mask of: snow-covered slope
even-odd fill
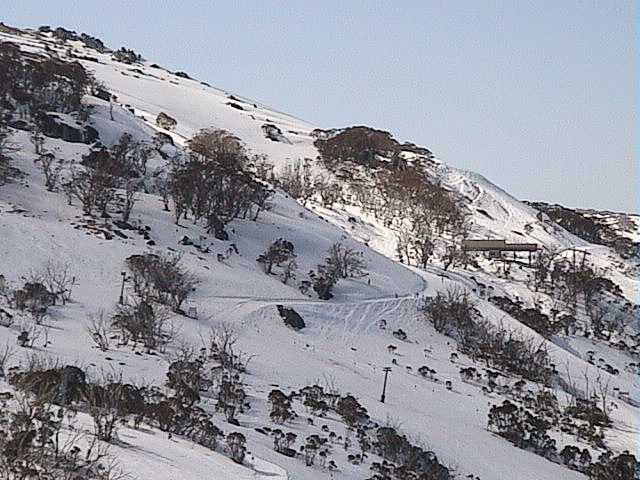
[[[83,66],[94,73],[117,98],[117,109],[132,108],[135,115],[155,128],[155,119],[160,112],[167,113],[177,120],[177,126],[171,134],[178,143],[182,143],[204,127],[223,128],[238,136],[253,153],[266,155],[277,167],[305,158],[315,159],[318,155],[311,132],[318,127],[304,121],[269,108],[255,101],[209,86],[203,82],[178,76],[149,62],[133,65],[113,61],[109,53],[101,54],[77,42],[68,42],[73,48]],[[437,172],[445,186],[460,193],[468,200],[479,235],[503,238],[509,241],[535,241],[553,249],[582,246],[587,243],[554,224],[541,221],[536,210],[519,201],[479,174],[463,170],[438,162]],[[98,117],[96,121],[102,142],[108,145],[119,139],[118,127],[113,131],[113,126]],[[289,142],[276,142],[267,138],[262,127],[267,123],[278,127]],[[28,45],[32,51],[42,50],[42,42],[22,37],[18,39],[5,34],[3,38]],[[93,58],[97,61],[82,60],[82,56]],[[122,124],[122,120],[115,118],[115,124]],[[126,128],[140,125],[134,122]]]
[[[77,282],[70,304],[53,307],[34,350],[68,364],[81,364],[90,375],[110,368],[135,381],[163,385],[169,363],[176,357],[181,343],[199,344],[212,326],[227,324],[238,333],[238,348],[252,356],[245,378],[251,409],[240,417],[237,427],[225,423],[222,415],[212,414],[223,430],[243,432],[250,454],[241,466],[221,454],[148,426],[138,430],[123,427],[111,452],[134,478],[176,479],[369,479],[369,465],[348,460],[359,449],[335,442],[331,449],[338,470],[313,466],[273,451],[272,440],[255,429],[270,424],[267,396],[274,386],[288,392],[316,383],[355,395],[377,423],[394,425],[417,444],[424,445],[461,478],[537,480],[582,479],[587,476],[517,447],[486,429],[489,407],[511,397],[503,390],[486,391],[481,383],[461,382],[460,368],[484,366],[456,350],[455,341],[436,332],[417,309],[424,299],[452,287],[468,289],[488,323],[507,327],[547,347],[560,379],[582,389],[598,376],[617,392],[628,392],[629,401],[617,400],[610,414],[614,425],[605,432],[606,442],[617,453],[627,450],[638,455],[640,387],[636,371],[624,369],[635,358],[588,338],[574,336],[545,338],[492,304],[478,288],[479,283],[493,292],[544,304],[552,299],[532,291],[523,275],[505,279],[486,268],[471,272],[459,269],[446,272],[437,265],[421,270],[396,263],[394,232],[351,204],[328,209],[312,202],[308,210],[280,191],[273,197],[273,208],[254,221],[235,219],[230,225],[230,241],[217,240],[198,224],[176,225],[156,194],[141,194],[130,222],[147,229],[146,235],[126,230],[115,234],[109,221],[88,218],[60,192],[47,191],[27,132],[15,131],[11,140],[20,147],[11,159],[22,175],[0,189],[0,273],[15,287],[51,260],[69,266]],[[27,32],[20,35],[0,32],[0,41],[15,41],[26,51],[45,53],[45,44],[66,59],[68,48],[117,98],[112,112],[108,101],[86,97],[94,107],[90,120],[104,145],[111,146],[126,132],[141,141],[150,141],[157,130],[170,135],[180,147],[200,129],[211,126],[231,131],[255,154],[263,154],[279,169],[299,159],[318,157],[311,132],[317,127],[250,100],[167,71],[148,62],[127,66],[76,41],[60,44],[48,36]],[[180,251],[184,265],[199,281],[186,306],[195,308],[197,318],[175,315],[176,341],[166,352],[149,355],[120,346],[101,353],[86,333],[89,314],[113,311],[121,289],[120,281],[126,258],[134,253]],[[608,247],[592,245],[574,236],[478,174],[457,169],[438,161],[432,167],[445,186],[466,199],[476,236],[535,242],[559,253],[572,247],[592,253],[589,258],[615,280],[630,301],[638,298],[638,280],[631,271],[617,266],[623,261]],[[262,272],[254,260],[277,237],[294,243],[300,273],[316,267],[332,244],[340,242],[361,251],[367,267],[368,277],[340,281],[331,301],[321,301]],[[300,438],[321,432],[324,423],[344,437],[348,432],[337,415],[313,418],[299,405],[299,417],[285,426]],[[90,146],[46,138],[45,147],[67,161],[80,160]],[[305,329],[296,332],[283,324],[275,305],[293,307],[306,321]],[[14,342],[27,317],[16,312],[20,319],[10,327],[0,327],[0,345]],[[588,361],[590,350],[621,371],[614,376]],[[379,402],[383,367],[393,365],[386,403]],[[161,111],[178,121],[174,131],[164,131],[154,123]],[[272,141],[265,136],[264,124],[277,126],[287,141]],[[553,434],[559,444],[589,445],[557,430]],[[423,364],[436,371],[435,378],[425,378],[417,372]],[[24,364],[29,352],[20,349],[14,362]],[[391,335],[400,328],[408,334],[405,341]],[[179,243],[186,236],[197,241],[198,247]],[[506,374],[500,381],[508,386],[518,379]],[[155,167],[162,170],[162,160],[155,158]],[[566,395],[557,384],[555,394]],[[10,388],[0,379],[0,389]]]

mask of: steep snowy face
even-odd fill
[[[96,76],[116,98],[116,124],[122,125],[122,115],[118,110],[127,109],[150,126],[150,134],[157,130],[171,135],[176,143],[182,144],[199,130],[206,127],[224,128],[240,138],[253,153],[266,155],[277,169],[301,159],[316,159],[319,153],[314,145],[316,138],[312,133],[317,127],[304,121],[265,106],[256,101],[216,88],[178,72],[178,75],[150,62],[142,61],[130,64],[115,61],[111,53],[102,53],[78,41],[67,41],[64,49],[52,39],[41,35],[14,35],[0,32],[0,39],[19,43],[26,51],[43,53],[46,46],[56,48],[62,58],[75,59]],[[458,193],[467,201],[475,228],[473,233],[479,237],[495,237],[513,241],[534,241],[554,250],[586,245],[584,241],[570,234],[536,210],[516,199],[479,174],[455,168],[438,160],[435,171],[445,186]],[[104,114],[95,117],[102,142],[108,145],[115,142],[119,136],[102,119]],[[157,125],[156,120],[161,112],[176,120],[175,128],[168,131]],[[139,122],[128,122],[126,128],[141,128]],[[104,103],[96,102],[101,109],[107,108]]]
[[[476,227],[474,234],[479,238],[503,238],[509,242],[521,243],[533,241],[553,250],[559,250],[575,246],[585,246],[587,242],[571,234],[536,210],[515,198],[479,174],[464,170],[453,168],[441,163],[439,171],[444,184],[453,190],[458,192],[467,200],[467,204],[473,215],[473,221]]]
[[[142,60],[129,51],[108,52],[93,38],[62,40],[47,32],[13,31],[0,26],[0,40],[18,43],[23,52],[78,61],[104,85],[81,100],[92,108],[86,120],[75,114],[54,113],[61,124],[78,127],[73,139],[44,137],[42,147],[61,161],[57,187],[50,188],[29,122],[11,128],[11,161],[18,171],[0,190],[0,360],[5,342],[18,349],[14,358],[17,371],[80,364],[89,382],[115,371],[130,390],[151,385],[143,412],[126,416],[110,452],[135,477],[161,479],[355,480],[365,478],[404,480],[419,478],[389,465],[405,463],[439,480],[462,478],[537,480],[587,479],[587,467],[609,448],[616,455],[637,451],[640,395],[637,325],[619,325],[619,314],[629,313],[639,288],[631,267],[606,245],[593,245],[558,226],[549,215],[519,201],[480,175],[448,166],[420,147],[401,145],[399,157],[420,163],[432,184],[458,198],[473,222],[469,236],[537,243],[557,253],[562,265],[574,265],[580,252],[607,277],[587,279],[605,287],[603,311],[588,311],[585,293],[576,294],[576,277],[540,275],[523,262],[479,258],[477,265],[443,268],[440,257],[421,268],[398,263],[398,226],[404,219],[385,219],[353,199],[355,187],[320,160],[317,140],[336,135],[249,99],[216,88]],[[334,184],[345,197],[333,202],[314,192],[293,198],[275,185],[267,207],[257,218],[237,216],[227,224],[227,239],[218,238],[202,219],[175,217],[175,198],[165,199],[156,181],[173,168],[174,157],[199,130],[210,127],[224,129],[240,139],[250,154],[264,155],[280,174],[307,157],[315,179],[322,175],[329,198]],[[80,199],[64,186],[73,172],[83,171],[87,157],[100,151],[81,132],[92,127],[113,156],[125,133],[150,149],[130,221],[121,221],[128,185],[118,185],[106,215],[84,213]],[[176,258],[195,281],[180,308],[169,308],[130,259]],[[311,283],[337,243],[366,266],[339,279],[329,300],[322,300]],[[70,301],[47,306],[44,318],[22,300],[39,280],[65,265]],[[139,332],[125,321],[151,317],[154,311],[167,316],[157,329],[160,346],[138,339]],[[78,400],[80,414],[62,429],[90,434],[95,425],[85,400]],[[269,273],[262,258],[273,243],[286,250],[286,261],[275,261]],[[0,390],[15,393],[26,387],[0,376]],[[379,401],[385,369],[390,367],[385,403]],[[0,397],[0,447],[3,441],[5,404]],[[366,161],[383,166],[390,158],[366,154]],[[373,168],[357,166],[364,179],[370,181]],[[370,201],[374,191],[366,183],[360,197]],[[193,372],[181,369],[195,367],[197,387],[188,392]],[[176,409],[175,425],[166,420]],[[636,218],[625,234],[632,237]],[[393,214],[409,207],[401,202]],[[51,366],[39,356],[56,359]],[[283,275],[288,266],[296,275]]]
[[[200,129],[211,126],[223,128],[239,136],[252,152],[266,155],[276,168],[280,168],[297,160],[317,158],[318,152],[314,145],[315,138],[311,134],[315,127],[305,122],[244,99],[204,85],[194,80],[186,80],[165,71],[143,66],[134,69],[119,65],[105,59],[104,65],[83,62],[86,68],[94,72],[118,98],[118,102],[132,107],[135,114],[152,124],[160,112],[166,112],[177,120],[177,126],[172,134],[177,142],[183,142]],[[554,249],[585,244],[581,240],[560,228],[552,222],[545,222],[534,209],[525,205],[480,175],[454,168],[442,163],[439,170],[443,183],[466,198],[477,228],[476,235],[504,238],[510,241],[535,241]],[[265,133],[264,125],[274,125],[281,131],[281,140],[270,140]]]
[[[318,158],[318,151],[314,145],[316,126],[272,109],[253,100],[212,87],[205,83],[170,72],[154,64],[144,61],[131,65],[113,60],[111,53],[100,53],[79,42],[68,42],[72,47],[75,58],[116,96],[116,123],[122,125],[122,109],[129,110],[152,128],[171,135],[176,143],[182,144],[202,128],[213,127],[228,130],[242,140],[251,152],[265,155],[279,169],[298,160]],[[582,246],[584,242],[543,218],[537,211],[519,201],[480,175],[452,167],[438,161],[435,171],[445,186],[461,194],[467,203],[475,226],[474,234],[480,237],[495,237],[515,241],[534,241],[555,250],[575,245]],[[16,42],[33,52],[43,52],[46,38],[0,34],[2,39]],[[98,115],[95,121],[102,140],[107,145],[115,142],[119,136],[104,119],[104,115]],[[176,120],[176,126],[170,132],[156,125],[156,119],[161,112]],[[129,122],[128,127],[140,128],[138,122]],[[96,101],[101,109],[106,109],[108,104]],[[60,55],[64,57],[67,52],[61,48]]]

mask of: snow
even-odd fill
[[[230,242],[217,241],[200,226],[185,222],[177,227],[157,196],[144,193],[133,211],[133,221],[151,227],[152,248],[137,233],[123,232],[130,238],[109,240],[90,231],[78,205],[68,205],[63,194],[46,192],[27,134],[18,131],[12,139],[22,147],[14,156],[14,163],[26,177],[0,188],[0,272],[15,285],[50,260],[69,264],[78,280],[70,305],[54,307],[47,333],[50,343],[35,350],[65,362],[83,365],[89,375],[114,367],[126,378],[161,384],[174,351],[144,356],[123,348],[100,353],[90,342],[86,330],[88,316],[100,310],[113,311],[118,297],[125,258],[135,253],[181,251],[184,264],[200,281],[188,305],[197,308],[198,318],[175,317],[181,341],[198,342],[210,327],[224,321],[240,334],[240,349],[253,355],[246,378],[252,409],[240,417],[241,427],[232,427],[217,419],[225,431],[238,430],[247,436],[250,454],[245,466],[235,464],[226,456],[151,428],[137,430],[122,428],[111,453],[138,478],[174,479],[328,479],[328,472],[273,452],[271,440],[253,429],[269,424],[266,397],[275,384],[286,392],[314,383],[334,384],[344,393],[354,393],[376,421],[400,424],[402,432],[433,450],[446,465],[454,466],[462,478],[471,472],[484,480],[536,480],[581,479],[585,476],[516,447],[486,430],[489,406],[503,401],[501,393],[483,394],[478,386],[461,382],[458,369],[475,364],[463,355],[452,364],[453,341],[435,332],[416,310],[420,299],[453,286],[473,290],[476,278],[497,290],[533,300],[533,294],[522,281],[501,279],[486,272],[444,271],[436,265],[421,271],[396,263],[394,233],[353,205],[327,209],[313,203],[308,210],[280,192],[275,196],[272,210],[261,215],[258,221],[232,221]],[[146,142],[156,133],[155,118],[161,111],[178,120],[175,131],[169,132],[179,146],[203,127],[225,128],[240,138],[251,152],[265,155],[279,168],[298,159],[317,157],[311,133],[315,126],[252,101],[174,74],[148,65],[125,65],[75,43],[78,52],[97,57],[100,62],[80,61],[118,97],[111,116],[109,103],[92,97],[87,100],[95,107],[90,120],[105,145],[113,145],[125,131]],[[537,212],[479,175],[449,166],[438,160],[433,169],[446,186],[467,198],[473,215],[475,236],[534,242],[559,252],[575,246],[591,253],[590,259],[609,272],[628,298],[638,300],[639,280],[614,267],[620,260],[609,248],[591,245],[551,223],[538,219]],[[254,259],[274,240],[281,237],[294,242],[301,275],[318,265],[331,244],[339,241],[364,253],[369,277],[340,281],[331,302],[319,301],[261,271]],[[547,340],[473,293],[485,318],[497,325],[504,324],[547,345],[562,378],[570,374],[580,389],[586,378],[601,374],[640,403],[640,381],[628,371],[613,377],[586,363],[586,351],[595,350],[613,364],[621,365],[629,360],[619,352],[581,338]],[[637,408],[619,401],[607,439],[614,449],[638,452],[639,417]],[[340,469],[331,478],[349,480],[365,478],[368,467],[350,465],[337,445],[333,452]],[[46,147],[62,158],[79,160],[89,147],[47,138]],[[275,304],[291,306],[304,317],[307,327],[299,333],[287,328],[277,314]],[[30,51],[42,52],[42,42],[34,37],[0,34],[0,40],[14,40]],[[396,359],[390,379],[387,403],[379,403],[382,369]],[[319,423],[309,426],[302,416],[286,428],[302,436],[319,432]],[[263,123],[274,123],[291,142],[274,142],[264,137]],[[14,343],[18,327],[0,327],[0,344]],[[439,382],[428,381],[415,373],[422,364],[436,369]],[[209,253],[177,243],[186,235],[210,248]],[[233,242],[240,252],[218,263],[216,254],[226,253]],[[400,342],[390,334],[399,327],[409,334],[408,342]],[[396,356],[386,351],[389,343],[399,347]],[[335,418],[320,421],[344,429]],[[444,380],[453,381],[453,391],[445,389]],[[388,323],[386,331],[377,327],[382,318]],[[228,106],[229,101],[242,105],[243,111]]]
[[[176,437],[169,439],[166,433],[157,431],[135,430],[126,427],[119,432],[120,443],[110,452],[124,465],[134,465],[142,478],[152,478],[156,480],[190,480],[194,479],[227,480],[288,480],[289,476],[285,470],[274,464],[259,458],[250,459],[243,465],[239,465],[224,455],[185,440]]]

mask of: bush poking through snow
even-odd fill
[[[270,418],[273,422],[281,424],[284,423],[291,419],[297,417],[293,409],[290,397],[288,396],[278,389],[274,389],[269,394],[268,399],[271,406]],[[275,451],[279,451],[277,447]]]
[[[345,246],[340,243],[334,243],[328,251],[325,262],[330,275],[340,279],[363,277],[366,273],[366,263],[363,258],[363,253],[349,247]]]
[[[127,64],[133,64],[141,62],[143,60],[142,56],[134,51],[135,50],[124,48],[126,47],[121,47],[120,49],[113,52],[112,57],[115,60]]]
[[[202,219],[206,220],[208,231],[213,233],[219,240],[228,240],[228,234],[224,229],[226,224],[237,217],[257,219],[261,211],[270,208],[269,200],[271,193],[262,182],[256,179],[249,167],[249,159],[242,145],[236,137],[223,130],[205,129],[196,134],[188,143],[190,151],[186,157],[173,162],[169,183],[174,206],[175,220],[177,224],[183,216],[191,214],[196,222]]]
[[[9,408],[3,403],[0,409],[0,471],[3,479],[12,480],[34,478],[49,480],[80,478],[87,480],[122,480],[128,477],[108,455],[108,448],[94,437],[83,434],[81,429],[74,428],[71,418],[63,408],[47,402],[46,399],[31,395],[20,395],[15,403],[15,408]]]
[[[4,123],[4,119],[0,118],[0,185],[6,182],[9,177],[11,170],[10,161],[8,154],[16,150],[16,146],[10,140],[12,133]]]
[[[435,330],[457,340],[460,351],[474,358],[478,358],[532,381],[547,383],[551,378],[553,371],[550,365],[550,359],[543,342],[536,343],[535,339],[526,337],[501,327],[497,328],[482,318],[466,290],[453,289],[437,295],[426,302],[423,308],[426,318],[433,323]]]
[[[45,178],[45,186],[47,190],[51,192],[55,191],[59,180],[62,169],[62,161],[56,160],[55,155],[49,152],[41,154],[37,160]]]
[[[105,315],[104,311],[100,310],[95,315],[90,315],[87,327],[87,332],[97,347],[103,352],[109,351],[110,346],[111,322]]]
[[[246,453],[246,437],[241,433],[237,432],[233,432],[226,436],[226,443],[231,455],[232,460],[237,463],[242,464],[244,460]]]
[[[273,268],[278,266],[281,270],[281,275],[283,283],[287,284],[290,279],[295,278],[295,270],[297,269],[296,256],[293,243],[281,238],[273,242],[265,252],[257,257],[256,261],[263,266],[265,273],[269,275],[273,273]]]
[[[143,254],[128,257],[126,263],[132,273],[135,292],[143,298],[149,298],[172,308],[175,312],[180,313],[182,304],[192,292],[197,282],[194,276],[180,265],[181,256],[167,254],[163,255]]]
[[[150,301],[143,299],[136,300],[130,305],[120,305],[116,313],[112,318],[112,327],[120,332],[120,338],[121,344],[125,345],[132,341],[134,348],[138,343],[142,344],[148,353],[158,349],[163,350],[173,339],[173,332],[172,327],[169,321],[170,316],[166,310],[160,305],[153,305]]]

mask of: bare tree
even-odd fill
[[[159,174],[155,179],[153,184],[156,191],[160,196],[163,203],[163,207],[164,211],[169,211],[169,201],[171,197],[171,190],[168,178],[163,174]]]
[[[226,130],[211,128],[201,129],[192,139],[190,139],[187,143],[190,150],[197,154],[207,158],[214,158],[220,155],[228,155],[226,154],[239,155],[244,154],[244,147],[238,138]]]
[[[331,181],[324,176],[320,174],[315,177],[314,182],[315,191],[319,194],[321,200],[324,207],[328,208],[332,208],[335,203],[341,200],[342,196],[342,187],[339,183]]]
[[[171,316],[166,308],[161,305],[155,305],[148,299],[138,299],[131,305],[120,305],[112,320],[112,326],[120,331],[121,343],[126,344],[132,342],[135,347],[138,342],[142,343],[148,353],[157,349],[161,350],[174,339],[175,332],[170,321]]]
[[[48,191],[53,191],[55,190],[62,171],[62,163],[56,159],[53,153],[48,152],[41,154],[37,160],[45,177],[45,186]]]
[[[295,273],[298,267],[298,265],[295,259],[291,259],[283,265],[282,278],[282,283],[286,284],[292,279],[297,278]]]
[[[608,416],[610,410],[609,405],[610,383],[610,377],[603,379],[601,374],[599,374],[595,381],[596,385],[595,389],[600,400],[601,404],[601,408],[605,415]]]
[[[536,293],[540,289],[544,289],[550,274],[555,254],[550,250],[544,248],[537,252],[534,265],[534,284]]]
[[[42,129],[39,122],[34,122],[30,135],[29,135],[31,143],[33,144],[35,153],[36,155],[40,155],[44,153],[44,142],[45,138],[43,134]]]
[[[87,331],[89,335],[99,349],[104,352],[108,351],[110,347],[111,321],[107,319],[103,310],[99,310],[96,314],[89,316],[89,323],[87,326]]]
[[[605,303],[599,299],[592,299],[592,300],[585,302],[585,309],[589,318],[591,321],[591,329],[596,337],[602,337],[606,335],[611,335],[609,328],[612,323],[608,321],[612,316],[613,310],[609,304]]]
[[[244,372],[248,364],[252,357],[240,351],[235,347],[238,340],[238,335],[235,329],[229,324],[225,322],[220,322],[211,327],[208,338],[202,338],[202,342],[207,351],[207,356],[212,360],[219,363],[221,372]]]
[[[180,265],[181,255],[162,255],[148,254],[146,255],[135,255],[127,259],[127,264],[133,274],[134,288],[139,295],[151,298],[163,304],[171,306],[174,311],[179,313],[183,303],[195,288],[198,282],[195,276]]]
[[[238,217],[256,219],[260,212],[270,207],[269,200],[271,193],[264,184],[256,179],[248,167],[247,158],[243,151],[220,144],[217,140],[211,140],[206,136],[193,143],[195,149],[184,159],[177,159],[172,162],[169,184],[174,205],[175,223],[190,213],[195,224],[201,219],[206,219],[208,232],[213,232],[217,239],[228,240],[228,235],[225,229],[226,224]]]
[[[72,274],[69,264],[58,262],[54,260],[49,260],[45,265],[39,275],[44,285],[47,289],[54,297],[54,299],[60,299],[64,306],[71,298],[73,287],[77,285],[75,275]]]
[[[257,258],[257,262],[264,266],[265,273],[271,274],[274,266],[281,266],[282,263],[293,261],[296,257],[293,243],[282,238],[280,238],[273,242],[266,251]]]
[[[69,199],[76,198],[82,205],[85,214],[90,215],[99,203],[104,213],[113,195],[114,184],[106,176],[98,174],[94,170],[88,169],[80,169],[72,167],[70,171],[70,177],[64,186],[66,192]]]
[[[17,151],[17,145],[11,141],[12,133],[0,118],[0,183],[6,181],[9,176],[11,170],[10,161],[8,154]]]
[[[340,243],[335,243],[330,248],[327,254],[326,261],[327,268],[334,273],[336,278],[362,277],[366,274],[365,270],[366,264],[363,258],[363,254],[355,249],[345,246]]]
[[[265,155],[255,155],[252,160],[253,167],[256,175],[259,179],[265,182],[274,182],[274,165],[270,163]]]
[[[124,197],[122,207],[122,218],[123,222],[128,223],[129,219],[134,206],[137,200],[138,181],[134,180],[129,180],[125,182],[124,193]]]
[[[8,343],[7,343],[2,347],[0,347],[0,378],[4,378],[6,373],[6,368],[7,364],[15,354],[15,348]]]
[[[88,408],[89,413],[93,420],[95,436],[100,440],[107,442],[113,441],[117,434],[117,428],[118,424],[125,416],[122,410],[123,385],[121,381],[110,375],[103,374],[104,378],[98,383],[88,385],[83,392],[83,396]]]
[[[292,165],[287,165],[277,178],[277,185],[281,188],[288,194],[294,198],[301,201],[302,205],[306,205],[313,196],[316,190],[314,183],[314,179],[311,170],[311,162],[308,158],[303,161],[298,160]]]
[[[237,432],[231,432],[227,437],[226,442],[230,452],[232,460],[237,463],[242,464],[246,453],[246,440],[245,436],[241,433]]]

